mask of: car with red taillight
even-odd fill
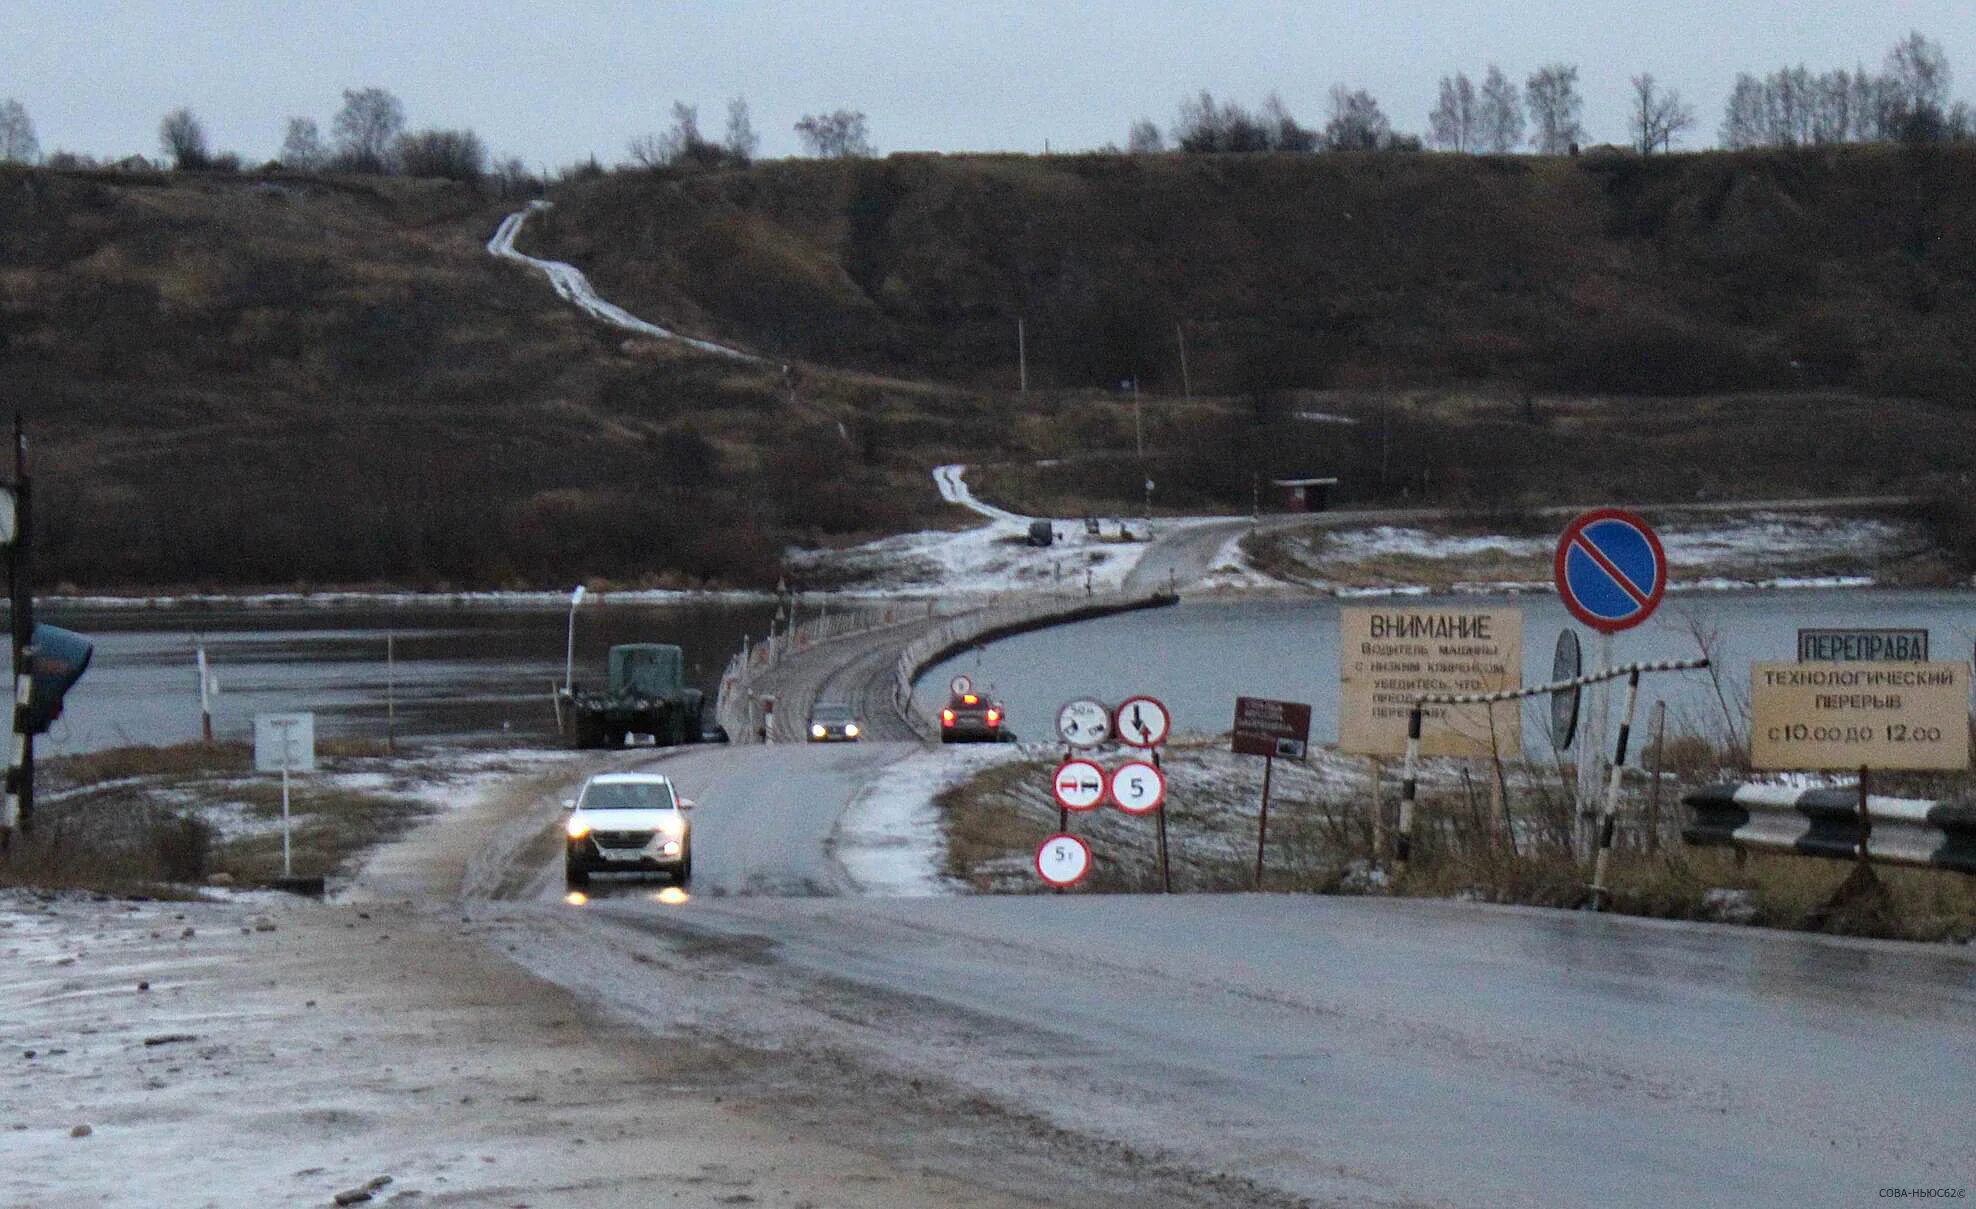
[[[1010,736],[1006,729],[1006,715],[1000,703],[983,694],[968,692],[953,694],[939,713],[941,742],[1001,742]]]

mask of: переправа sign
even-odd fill
[[[1925,629],[1891,628],[1799,628],[1798,633],[1798,661],[1803,662],[1926,662],[1929,657],[1929,631]]]

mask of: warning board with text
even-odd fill
[[[1300,759],[1305,757],[1311,718],[1311,708],[1309,704],[1248,697],[1237,697],[1231,748],[1234,753]]]
[[[1408,715],[1413,701],[1423,695],[1489,693],[1522,687],[1522,611],[1498,608],[1349,608],[1341,610],[1339,748],[1348,753],[1395,756],[1405,753]],[[1470,758],[1520,755],[1521,715],[1517,701],[1489,705],[1428,705],[1423,714],[1421,754]]]
[[[1911,769],[1965,769],[1969,767],[1970,668],[1961,662],[1826,662],[1818,663],[1758,663],[1752,667],[1752,766],[1769,770]]]

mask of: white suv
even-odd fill
[[[692,866],[691,827],[687,815],[694,803],[678,796],[668,777],[650,773],[604,773],[589,778],[577,799],[564,802],[571,812],[566,821],[566,882],[572,886],[586,886],[591,872],[666,872],[681,886],[690,879]]]

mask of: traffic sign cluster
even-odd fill
[[[1060,809],[1062,826],[1066,828],[1070,814],[1095,810],[1107,803],[1130,815],[1143,816],[1161,810],[1168,788],[1156,752],[1167,741],[1171,725],[1170,714],[1158,699],[1142,695],[1129,698],[1114,709],[1091,697],[1072,700],[1059,709],[1056,721],[1058,735],[1069,749],[1088,750],[1114,740],[1151,754],[1126,760],[1110,770],[1097,760],[1083,755],[1068,756],[1053,773],[1052,794]],[[1036,852],[1035,867],[1042,881],[1061,889],[1081,881],[1091,866],[1089,844],[1061,829],[1044,840]]]

